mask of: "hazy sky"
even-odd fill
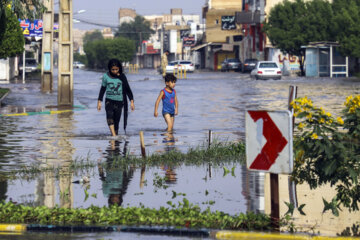
[[[204,0],[73,0],[73,6],[74,18],[82,19],[87,21],[105,25],[116,26],[118,25],[118,10],[121,8],[128,8],[135,9],[139,15],[166,14],[169,14],[171,8],[183,8],[183,14],[199,14],[201,19],[202,8],[206,1]],[[80,23],[74,23],[73,28],[84,29],[102,28],[104,27]],[[80,10],[86,10],[86,12],[79,14],[75,13]],[[55,4],[59,4],[59,0],[55,0]]]

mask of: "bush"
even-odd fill
[[[335,197],[329,202],[323,199],[325,206],[323,211],[331,210],[337,216],[341,204],[350,211],[358,211],[360,199],[360,186],[359,182],[360,174],[360,95],[354,97],[350,96],[346,98],[345,107],[341,115],[335,119],[332,115],[321,108],[314,107],[312,101],[306,97],[296,99],[292,104],[294,111],[294,115],[298,120],[297,127],[298,133],[294,141],[295,157],[295,162],[294,171],[292,176],[296,182],[300,183],[307,182],[312,190],[324,184],[329,184],[336,187],[337,193]]]

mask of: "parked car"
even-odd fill
[[[177,61],[171,61],[171,63],[170,61],[166,67],[166,73],[173,73],[173,72],[175,68],[176,63],[177,65]]]
[[[256,64],[259,61],[256,59],[245,59],[245,60],[242,66],[242,73],[249,72],[250,72],[255,68]]]
[[[252,70],[250,74],[252,78],[259,79],[264,79],[262,80],[271,79],[275,79],[280,80],[282,75],[282,72],[277,63],[272,61],[258,61],[254,69]]]
[[[191,61],[183,60],[175,60],[177,61],[173,61],[169,62],[167,66],[166,67],[166,73],[172,73],[175,71],[176,72],[179,67],[183,67],[181,68],[186,69],[186,72],[194,72],[195,68],[195,66]]]
[[[73,68],[76,68],[81,69],[85,68],[85,64],[82,63],[78,61],[74,61],[73,64]]]
[[[227,71],[233,70],[236,71],[241,71],[242,67],[242,64],[240,60],[235,58],[231,58],[233,59],[225,59],[221,64],[221,70],[222,72]]]
[[[39,72],[40,70],[40,68],[38,68],[38,62],[37,64],[36,59],[30,58],[26,59],[25,60],[25,73],[30,73]],[[22,74],[23,70],[23,62],[21,61],[18,66],[19,74],[20,75]]]

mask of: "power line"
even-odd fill
[[[98,26],[111,28],[113,29],[117,29],[119,26],[112,25],[100,23],[97,23],[92,21],[76,18],[74,18],[74,19],[86,24]]]

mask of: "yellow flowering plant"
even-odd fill
[[[327,112],[322,108],[315,107],[310,99],[306,97],[296,99],[291,103],[296,119],[294,142],[295,159],[294,170],[292,176],[295,182],[300,183],[306,182],[313,189],[324,184],[330,184],[336,187],[337,193],[335,197],[329,202],[323,199],[325,206],[323,211],[330,210],[337,216],[341,205],[345,207],[350,211],[358,211],[360,200],[360,114],[360,95],[354,96],[348,96],[344,104],[345,106],[340,117],[333,117],[331,113]]]

